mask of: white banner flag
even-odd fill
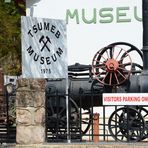
[[[66,25],[65,21],[61,20],[43,18],[27,17],[23,16],[21,19],[22,31],[22,69],[23,77],[26,78],[67,78],[68,73],[67,66],[67,57],[66,36]]]

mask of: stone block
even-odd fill
[[[21,109],[17,108],[16,111],[16,121],[17,125],[20,124],[30,125],[30,124],[34,123],[33,119],[33,115],[32,112],[28,111],[30,110],[25,109]]]
[[[17,91],[20,90],[25,89],[29,88],[27,89],[30,89],[29,80],[25,78],[20,78],[22,79],[18,79],[16,82],[16,85]]]
[[[45,140],[45,128],[41,126],[28,126],[18,125],[17,128],[17,133],[16,137],[17,141],[16,139],[17,144],[39,144],[44,142]]]
[[[45,79],[30,79],[30,84],[29,82],[30,86],[30,89],[33,90],[41,91],[45,91]]]
[[[34,104],[34,107],[38,107],[45,106],[45,92],[40,92],[36,91],[35,93],[34,91],[34,102],[33,100]]]
[[[32,131],[29,126],[25,126],[21,125],[22,126],[17,125],[16,128],[17,131],[16,136],[16,143],[21,144],[30,144],[31,143]]]
[[[45,92],[35,91],[29,91],[23,90],[25,91],[18,91],[16,95],[16,106],[19,107],[39,107],[44,106],[45,102]]]
[[[28,91],[24,90],[25,91],[18,91],[16,94],[16,107],[23,107],[32,106],[33,108],[34,104],[34,93],[36,93],[32,91]]]
[[[41,91],[45,91],[45,87],[46,81],[45,79],[36,79],[32,78],[26,79],[27,78],[22,78],[17,80],[17,85],[16,83],[17,89],[18,91],[25,90],[34,90]]]
[[[39,108],[35,111],[34,116],[34,122],[37,124],[42,124],[42,126],[45,122],[45,108],[41,107],[43,108]]]

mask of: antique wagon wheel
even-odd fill
[[[142,116],[136,109],[132,108],[123,107],[118,109],[112,113],[109,119],[108,124],[109,131],[111,135],[115,140],[123,142],[128,142],[126,141],[133,142],[140,141],[143,137],[145,130],[145,122]]]
[[[148,136],[148,110],[142,106],[137,106],[137,108],[136,108],[139,113],[140,113],[144,120],[146,125],[146,128],[145,128],[143,136],[141,140],[143,140],[147,138]]]
[[[143,69],[143,55],[141,50],[140,50],[135,46],[129,43],[125,42],[116,42],[109,45],[110,46],[119,46],[126,50],[127,52],[130,56],[133,62],[132,65],[133,63],[133,68],[136,68],[131,70],[135,70],[130,72],[132,73],[131,74],[135,72],[136,71],[137,73],[141,73]],[[123,57],[126,55],[124,54],[121,56]]]
[[[127,80],[131,72],[132,66],[132,62],[130,57],[128,53],[123,49],[118,46],[108,46],[104,48],[97,52],[93,59],[92,66],[92,71],[96,79],[101,83],[105,85],[108,85],[113,86],[122,84],[125,80]],[[128,70],[126,66],[128,64],[129,64],[130,63]],[[125,53],[125,56],[122,58],[121,58],[124,53]]]
[[[141,70],[138,70],[141,72],[142,67],[143,69],[142,62],[143,64],[143,59],[141,51],[134,46],[128,43],[122,42],[118,42],[109,45],[98,51],[95,55],[92,62],[92,72],[94,75],[95,79],[96,79],[101,83],[105,85],[114,86],[120,85],[128,79],[129,75],[133,73],[133,67],[135,68],[136,66],[136,69],[134,69],[134,74],[136,70],[136,72],[138,72],[137,68]],[[133,63],[132,60],[136,57],[135,54],[140,57],[139,59],[141,63]]]
[[[80,119],[81,127],[81,131],[82,135],[86,134],[90,128],[92,121],[92,112],[90,108],[88,109],[82,109],[81,113],[81,117],[78,119]]]

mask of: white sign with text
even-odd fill
[[[22,31],[22,69],[23,77],[26,78],[67,78],[67,56],[66,37],[66,25],[65,21],[61,20],[49,19],[45,18],[27,17],[23,16],[21,19]]]
[[[103,105],[148,105],[148,93],[104,93],[103,96]]]

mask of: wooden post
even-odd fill
[[[94,114],[93,123],[93,133],[94,137],[93,135],[93,141],[96,142],[94,143],[99,142],[99,114],[97,113]]]

